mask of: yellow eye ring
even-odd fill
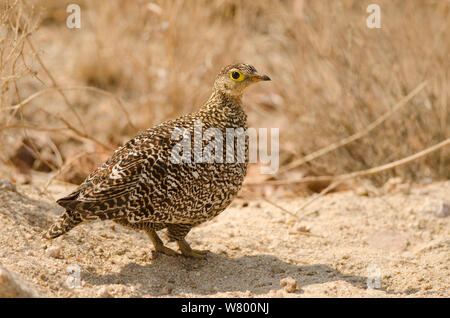
[[[238,71],[235,70],[235,71],[230,72],[230,78],[234,81],[235,81],[239,82],[244,80],[244,75]]]

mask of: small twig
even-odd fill
[[[0,132],[1,130],[10,129],[17,129],[24,128],[39,131],[58,132],[71,138],[73,138],[81,142],[85,142],[86,140],[93,141],[89,138],[86,138],[73,133],[71,134],[68,133],[64,130],[71,131],[69,127],[50,128],[34,125],[34,124],[23,121],[20,122],[20,123],[7,126],[0,126]]]
[[[56,118],[63,122],[69,130],[71,130],[76,134],[85,139],[90,140],[96,143],[104,148],[104,149],[113,150],[113,148],[107,145],[79,130],[72,125],[65,119],[57,114],[54,114],[38,106],[39,109],[47,114]],[[19,110],[33,99],[40,95],[44,94],[44,93],[52,90],[56,90],[60,91],[62,89],[53,87],[51,88],[47,88],[37,92],[33,94],[24,100],[19,102],[18,104],[4,109],[14,109],[16,113]]]
[[[39,109],[47,114],[56,118],[63,122],[67,127],[69,129],[73,131],[73,132],[81,137],[96,143],[105,149],[112,150],[114,149],[112,147],[107,145],[93,137],[90,136],[83,132],[79,130],[71,124],[64,118],[58,114],[54,114],[45,110],[44,108],[38,107]]]
[[[23,132],[25,137],[29,142],[29,146],[21,140],[22,145],[28,150],[37,158],[49,168],[53,170],[57,168],[53,164],[42,157],[39,151],[32,138],[29,137],[27,130],[23,127]],[[13,60],[12,67],[13,74],[17,73],[16,72],[16,64],[18,60],[21,55],[23,56],[23,52],[24,42],[21,42],[22,45],[16,58]],[[22,100],[17,83],[17,79],[14,79],[13,82],[15,90],[16,96],[20,104]],[[23,113],[21,109],[17,109],[14,114],[19,111],[21,121],[25,120],[24,119]],[[9,124],[10,117],[6,124]],[[18,26],[18,21],[17,24]]]
[[[426,81],[419,85],[412,91],[408,95],[404,97],[395,105],[388,111],[381,116],[376,120],[368,125],[365,129],[356,133],[337,142],[331,144],[310,154],[309,154],[304,157],[294,161],[278,170],[277,175],[279,175],[284,172],[291,170],[324,155],[341,147],[349,144],[365,136],[366,135],[385,121],[395,112],[404,106],[427,85]]]
[[[245,185],[284,185],[298,183],[303,183],[321,181],[330,181],[332,182],[328,187],[321,191],[318,195],[314,196],[305,202],[296,212],[292,212],[265,198],[260,197],[265,201],[299,220],[307,216],[316,212],[315,210],[299,216],[296,214],[316,200],[329,192],[343,182],[354,178],[372,175],[378,173],[382,172],[404,165],[421,158],[446,146],[450,145],[450,138],[447,139],[426,149],[412,155],[390,163],[369,169],[336,176],[328,176],[312,177],[295,180],[283,181],[268,181],[261,183],[248,183]]]
[[[78,86],[80,87],[75,87],[61,88],[64,90],[86,90],[96,92],[110,97],[114,99],[117,103],[125,115],[128,123],[130,127],[137,131],[138,130],[134,125],[131,120],[130,116],[128,112],[121,101],[119,97],[118,97],[114,94],[105,90],[96,87],[86,86]]]
[[[19,121],[21,122],[17,124],[13,124],[6,126],[0,126],[0,130],[13,129],[17,129],[22,128],[40,131],[57,132],[62,132],[65,130],[70,130],[66,127],[62,127],[58,128],[59,127],[52,128],[39,126],[25,121]]]
[[[296,217],[295,213],[292,212],[281,206],[266,198],[262,196],[257,196],[258,199],[261,199],[267,203],[277,208],[290,215],[294,217]],[[246,191],[247,194],[249,194],[254,197],[255,197],[251,192],[245,189],[240,190],[243,192],[244,192],[244,196]]]
[[[449,145],[450,145],[450,138],[449,138],[437,144],[419,152],[407,157],[379,166],[368,169],[345,174],[340,175],[336,176],[328,176],[308,177],[299,179],[291,180],[279,180],[259,182],[250,182],[244,184],[247,186],[279,185],[287,185],[304,183],[317,182],[322,182],[343,181],[354,178],[361,177],[369,176],[395,168],[404,165],[428,155]]]
[[[15,105],[7,107],[5,107],[1,110],[12,110],[16,111],[21,108],[35,98],[47,92],[56,89],[54,88],[45,88],[27,97],[27,98]]]
[[[298,220],[301,218],[297,216],[296,213],[292,212],[287,209],[268,199],[263,196],[258,196],[257,198],[262,200],[280,210],[285,213],[290,215]],[[297,231],[296,234],[304,235],[307,236],[323,238],[323,236],[306,232]],[[249,191],[244,189],[243,188],[244,192],[249,192]]]
[[[83,129],[83,133],[86,134],[86,128],[75,108],[69,101],[67,97],[64,93],[59,87],[56,81],[52,75],[46,67],[39,55],[34,48],[31,41],[28,35],[25,39],[30,47],[40,65],[50,79],[54,88],[58,89],[57,90],[63,98],[66,104],[73,113],[77,119],[79,123]]]
[[[49,169],[53,170],[57,169],[57,167],[47,160],[44,159],[41,155],[38,149],[34,143],[31,138],[28,137],[28,135],[26,135],[27,140],[30,142],[30,146],[29,146],[25,143],[22,140],[21,144],[29,151],[32,152],[34,156],[47,166]]]
[[[69,167],[77,160],[82,157],[86,156],[97,153],[95,152],[85,152],[81,153],[72,158],[59,168],[47,181],[43,188],[44,190],[45,192],[53,180]]]
[[[50,137],[46,139],[48,140],[47,141],[48,145],[52,150],[55,155],[57,163],[58,163],[58,167],[61,167],[63,164],[63,159],[61,153],[58,148],[57,146]]]
[[[262,196],[257,197],[261,199],[271,205],[294,217],[296,217],[296,214],[279,205],[268,199]],[[243,189],[244,192],[250,193],[250,191]]]
[[[125,115],[129,126],[136,130],[138,130],[131,120],[130,115],[124,106],[120,98],[110,92],[103,90],[99,88],[87,86],[75,86],[71,87],[49,87],[41,90],[31,95],[25,99],[21,102],[15,105],[3,108],[5,110],[12,110],[17,111],[17,109],[21,108],[35,98],[39,97],[39,96],[51,91],[58,90],[85,90],[92,91],[114,98],[117,103]]]
[[[317,211],[315,210],[314,210],[300,216],[296,215],[314,201],[326,194],[338,186],[343,181],[335,181],[316,195],[313,196],[298,208],[295,212],[297,219],[300,219],[312,214],[313,214]]]

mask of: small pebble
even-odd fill
[[[357,195],[362,196],[369,196],[369,193],[367,188],[365,187],[358,187],[355,191]]]
[[[283,289],[285,291],[288,293],[294,293],[297,288],[297,280],[296,280],[291,277],[286,277],[280,281],[280,285]]]
[[[50,247],[45,250],[45,251],[48,256],[55,258],[61,258],[61,247]]]
[[[311,229],[310,228],[309,226],[303,225],[298,227],[297,226],[297,231],[307,233],[309,233]]]

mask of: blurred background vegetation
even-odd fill
[[[5,0],[0,7],[0,176],[22,183],[31,182],[36,175],[44,175],[67,182],[79,183],[118,146],[142,130],[166,120],[197,109],[209,96],[215,76],[222,66],[236,62],[250,63],[273,79],[269,84],[252,87],[244,97],[251,127],[280,127],[280,165],[285,166],[312,152],[363,130],[424,81],[428,84],[407,104],[376,128],[358,140],[280,175],[281,179],[299,178],[303,176],[334,175],[370,168],[408,156],[448,138],[450,134],[450,2],[431,0],[386,0],[381,1],[349,0],[336,1],[318,0],[250,1],[237,0],[161,1]],[[378,185],[394,175],[415,181],[446,179],[450,177],[450,151],[447,147],[413,163],[373,176],[371,181]],[[67,5],[75,2],[81,6],[81,29],[66,28]],[[375,2],[381,7],[381,29],[370,29],[366,26],[367,6]],[[259,181],[258,170],[250,168],[249,179]],[[316,191],[323,187],[310,185],[308,190]],[[292,187],[292,191],[304,191],[302,186]]]

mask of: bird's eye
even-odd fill
[[[240,81],[244,80],[244,78],[243,74],[238,71],[232,71],[230,74],[230,78],[235,81]]]

